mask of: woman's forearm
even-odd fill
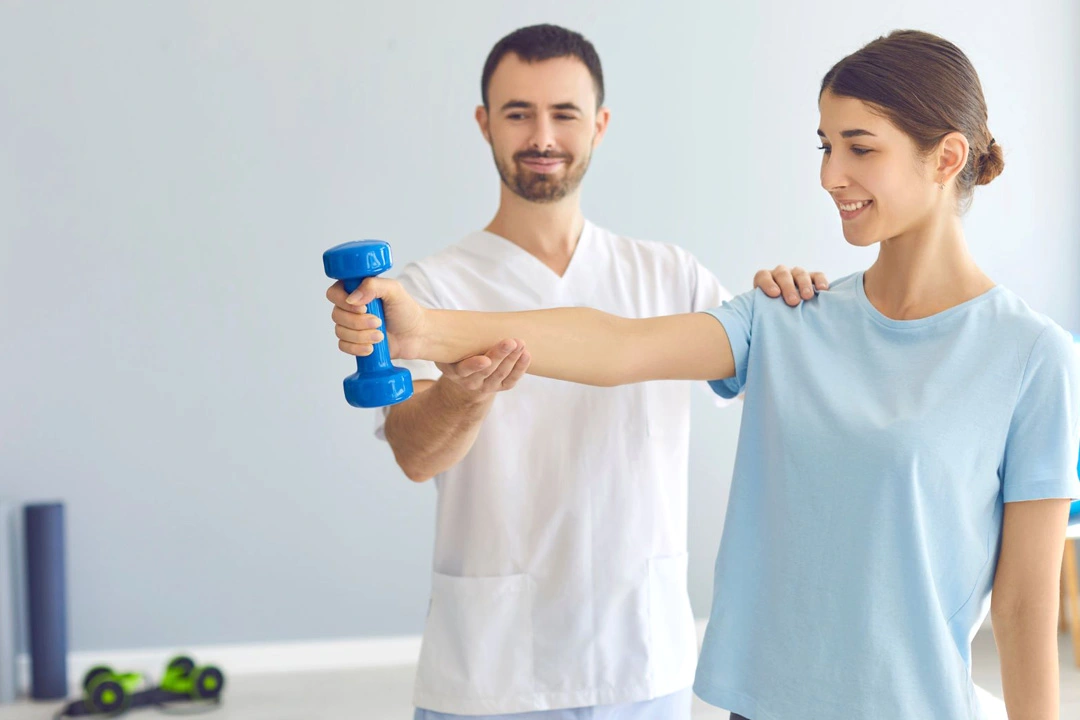
[[[1057,630],[1061,566],[1070,502],[1067,498],[1005,503],[1000,553],[991,597],[993,630],[999,652],[1005,700],[1010,720],[1057,720],[1060,712]]]
[[[993,629],[1000,659],[1004,694],[1009,720],[1058,720],[1060,711],[1059,666],[1057,640],[1057,603],[1047,603],[1040,606],[1003,609],[995,608],[993,612]]]
[[[424,309],[395,280],[373,277],[365,279],[353,293],[346,295],[340,280],[328,289],[327,297],[336,305],[332,313],[341,350],[360,357],[372,355],[377,344],[387,339],[391,357],[453,363],[484,352],[506,338],[522,339],[531,357],[530,374],[598,386],[608,386],[662,379],[713,380],[731,378],[735,373],[733,351],[724,327],[716,318],[702,312],[641,319],[623,318],[594,309],[574,307],[511,313],[491,313]],[[367,313],[367,304],[381,298],[382,312]]]
[[[466,357],[480,353],[506,337],[523,340],[532,358],[529,370],[531,374],[597,386],[608,386],[658,379],[720,379],[734,375],[734,364],[729,342],[721,324],[713,318],[699,313],[644,319],[627,319],[589,308],[560,308],[548,310],[508,313],[486,313],[432,310],[425,322],[429,328],[424,358],[440,362],[456,362]]]

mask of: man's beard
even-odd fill
[[[515,154],[511,163],[505,165],[492,151],[496,166],[503,182],[518,196],[531,202],[548,203],[559,201],[578,188],[588,168],[591,156],[587,156],[580,165],[575,166],[573,156],[565,153],[523,151]],[[567,169],[563,179],[557,179],[554,174],[542,174],[521,166],[520,161],[531,158],[557,158],[563,160]]]

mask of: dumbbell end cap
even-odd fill
[[[411,375],[407,369],[392,367],[388,370],[374,374],[366,373],[362,375],[355,373],[344,379],[344,391],[347,402],[353,407],[366,408],[374,408],[394,405],[410,398],[413,393]]]
[[[387,242],[378,240],[364,240],[344,243],[327,250],[323,255],[325,275],[335,279],[363,278],[378,275],[390,269],[393,263],[390,246]]]

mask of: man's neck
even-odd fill
[[[539,203],[527,201],[511,193],[504,191],[498,211],[485,230],[508,240],[534,256],[561,277],[568,266],[576,248],[584,226],[584,217],[581,210],[579,194],[575,193],[554,203]]]

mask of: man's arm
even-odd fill
[[[522,343],[506,339],[483,355],[474,356],[452,365],[438,365],[443,374],[438,381],[423,380],[414,384],[414,397],[389,409],[384,428],[384,433],[399,465],[410,480],[423,482],[448,469],[462,460],[471,448],[498,392],[512,389],[529,368],[530,357]]]

